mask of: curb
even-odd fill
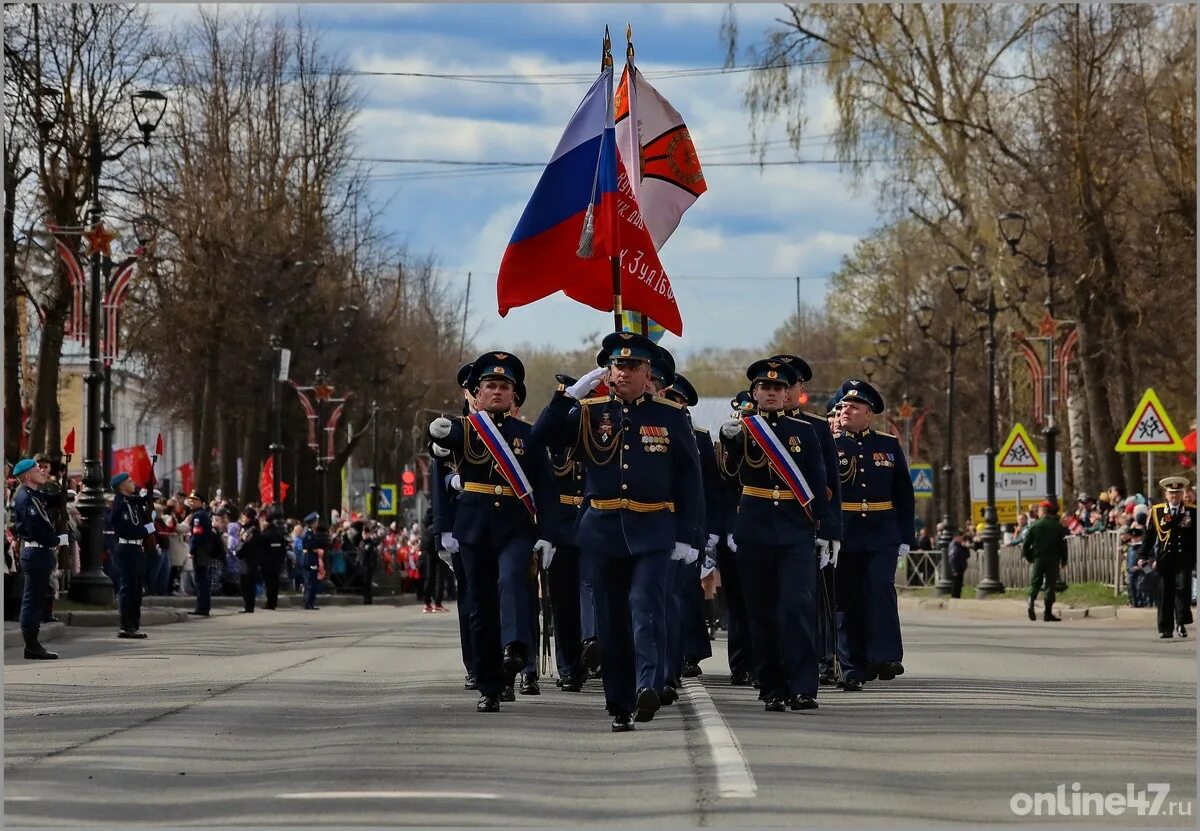
[[[43,623],[40,628],[39,637],[39,642],[49,642],[60,638],[66,633],[66,623]],[[19,629],[4,631],[4,648],[23,647],[23,636]]]
[[[934,610],[968,612],[989,612],[991,618],[1009,618],[1025,620],[1027,604],[1023,601],[1000,599],[986,600],[955,598],[934,598],[906,597],[902,595],[898,599],[898,607],[902,610],[914,611]],[[1153,623],[1156,618],[1156,610],[1112,605],[1082,607],[1056,606],[1055,611],[1063,620],[1103,619],[1142,623]],[[1041,612],[1043,606],[1040,602],[1036,608]]]

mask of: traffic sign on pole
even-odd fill
[[[1184,449],[1183,441],[1154,390],[1150,387],[1144,394],[1125,427],[1115,449],[1120,452],[1169,452],[1180,451]]]
[[[1045,473],[1045,463],[1035,449],[1032,439],[1022,424],[1016,423],[996,458],[996,471],[1003,473]]]
[[[397,513],[397,488],[395,484],[383,484],[379,486],[379,499],[378,514],[381,516],[395,516]],[[368,503],[368,513],[370,510],[370,495],[369,491],[367,495]]]
[[[926,463],[911,463],[909,467],[910,476],[915,497],[933,497],[933,466]]]

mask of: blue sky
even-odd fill
[[[358,77],[364,101],[357,125],[360,156],[545,162],[598,67],[603,26],[611,26],[618,66],[623,56],[625,22],[632,23],[639,67],[684,116],[703,162],[751,161],[749,123],[742,102],[747,74],[736,73],[654,80],[655,71],[722,66],[725,54],[718,32],[725,4],[305,4],[298,8],[321,32],[324,45],[361,70],[533,76],[542,83],[513,85],[405,77]],[[663,343],[678,353],[709,346],[751,346],[763,343],[795,307],[795,276],[801,275],[803,299],[821,306],[828,276],[856,241],[877,222],[872,192],[856,192],[836,165],[774,167],[705,167],[708,191],[687,214],[660,254],[679,302],[686,329],[682,343],[670,335]],[[538,178],[539,168],[490,175],[396,179],[388,174],[439,169],[429,165],[372,165],[374,198],[387,205],[382,220],[385,229],[416,252],[433,252],[449,284],[465,288],[467,272],[472,272],[471,323],[478,347],[511,349],[522,343],[576,347],[586,335],[607,331],[612,317],[557,296],[513,311],[503,320],[496,312],[495,276],[504,248]],[[809,133],[801,158],[832,159],[825,135],[833,124],[828,94],[810,96]],[[755,42],[779,12],[779,4],[742,5],[737,8],[743,43]],[[780,123],[770,130],[768,159],[795,159]],[[155,13],[171,18],[187,16],[189,8],[158,6]],[[269,8],[290,15],[297,7],[278,4]]]

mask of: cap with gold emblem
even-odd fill
[[[652,363],[655,359],[656,351],[660,348],[647,337],[632,332],[616,332],[608,335],[603,339],[601,349],[597,356],[597,366],[606,366],[611,362],[616,360],[637,361]]]
[[[696,390],[689,380],[682,375],[676,374],[671,385],[663,390],[661,395],[689,407],[695,406],[698,402],[699,398]]]
[[[1159,486],[1165,491],[1182,491],[1190,485],[1189,480],[1183,476],[1170,476],[1164,478],[1159,481]]]
[[[812,379],[813,373],[810,365],[803,359],[795,355],[782,354],[771,357],[770,360],[780,361],[789,364],[795,369],[799,381],[807,383]]]
[[[773,358],[769,358],[754,362],[748,368],[746,374],[752,388],[756,383],[765,382],[773,382],[791,386],[797,382],[799,378],[796,368],[790,364]]]
[[[482,355],[473,363],[468,382],[467,388],[472,391],[476,390],[482,381],[493,378],[507,380],[516,386],[523,385],[525,372],[522,362],[514,354],[502,352],[490,352]]]
[[[844,381],[839,391],[840,401],[859,401],[871,408],[872,412],[878,414],[883,412],[885,408],[883,397],[874,387],[864,380],[852,378]]]
[[[663,388],[672,385],[676,377],[674,359],[670,352],[660,346],[655,345],[655,350],[651,360],[651,375]]]

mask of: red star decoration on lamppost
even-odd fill
[[[1052,337],[1056,331],[1058,323],[1048,311],[1039,324],[1039,335],[1042,337]]]
[[[313,387],[314,394],[317,399],[321,401],[326,401],[330,399],[334,391],[334,387],[332,385],[320,384]]]
[[[111,257],[111,248],[112,242],[118,237],[115,233],[107,229],[101,221],[92,230],[85,234],[85,238],[88,243],[88,254],[99,252],[108,257]]]

